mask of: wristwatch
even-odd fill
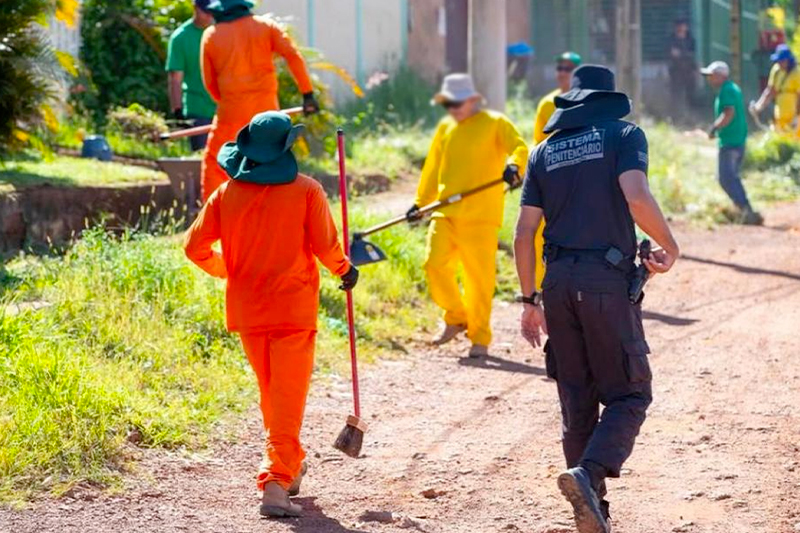
[[[520,299],[522,303],[536,306],[540,306],[543,300],[543,296],[541,292],[536,291],[529,297],[524,296]]]

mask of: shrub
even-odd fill
[[[60,19],[70,22],[73,15],[72,9],[74,2],[70,0],[17,0],[13,2],[0,2],[0,155],[5,154],[26,144],[31,138],[31,130],[37,123],[45,122],[52,127],[55,121],[54,115],[48,104],[55,96],[53,82],[60,74],[56,57],[45,41],[41,29],[36,24],[55,12]]]
[[[167,125],[163,116],[146,108],[140,104],[134,103],[127,107],[118,107],[109,112],[108,117],[108,130],[113,133],[117,133],[145,140],[152,139],[157,140],[159,135],[168,131]]]
[[[155,3],[144,0],[87,0],[83,3],[81,26],[82,45],[80,57],[87,70],[86,91],[76,95],[77,101],[90,111],[96,123],[103,123],[108,110],[115,106],[127,106],[133,103],[139,103],[150,109],[164,111],[168,110],[168,101],[164,63],[166,55],[165,34],[154,23],[158,7]]]
[[[800,170],[800,141],[788,135],[773,135],[764,135],[757,142],[748,144],[745,163],[747,168],[762,171],[773,169],[777,167],[787,167],[793,175],[797,175],[797,171]]]
[[[361,129],[376,129],[387,125],[398,126],[431,126],[436,123],[440,115],[435,108],[430,105],[431,98],[435,91],[434,87],[421,78],[407,66],[403,66],[393,73],[374,73],[367,83],[367,91],[364,98],[353,101],[344,108],[344,115],[353,117],[352,122],[355,127]]]

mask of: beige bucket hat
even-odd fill
[[[476,89],[473,80],[469,74],[459,73],[455,74],[451,74],[445,77],[440,91],[435,95],[431,103],[434,105],[442,104],[446,102],[462,102],[474,97],[483,97]]]

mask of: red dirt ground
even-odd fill
[[[497,339],[490,358],[476,362],[463,357],[467,347],[464,340],[436,351],[419,344],[405,359],[378,364],[364,370],[364,410],[371,425],[360,460],[345,459],[330,447],[349,409],[347,381],[315,386],[304,431],[309,450],[311,469],[299,501],[308,511],[303,520],[261,521],[253,479],[261,448],[261,431],[255,407],[233,444],[221,444],[202,455],[188,456],[148,450],[118,496],[78,490],[66,498],[40,500],[28,511],[0,510],[0,531],[17,533],[250,532],[281,533],[429,532],[458,533],[512,532],[563,533],[573,531],[570,512],[554,484],[562,465],[559,440],[560,421],[555,386],[544,377],[542,355],[525,344],[517,333],[517,306],[498,303],[494,317]],[[646,326],[653,356],[655,402],[622,478],[609,484],[616,533],[788,533],[800,530],[800,226],[800,203],[772,209],[765,228],[726,227],[712,231],[678,228],[685,256],[673,273],[653,281],[646,302]]]

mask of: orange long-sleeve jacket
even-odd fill
[[[316,258],[335,275],[341,277],[351,268],[340,245],[336,228],[322,187],[313,179],[300,174],[295,182],[284,185],[263,185],[230,180],[213,193],[186,235],[185,250],[187,257],[213,277],[227,278],[226,309],[228,330],[241,333],[255,333],[273,330],[316,329],[319,300],[319,274]],[[221,240],[222,253],[213,250],[212,245]]]
[[[233,21],[214,25],[204,32],[202,42],[202,69],[205,86],[213,99],[219,103],[218,114],[220,122],[231,118],[236,120],[243,115],[251,116],[256,112],[277,108],[278,80],[272,54],[277,53],[285,59],[301,93],[312,93],[313,87],[302,56],[293,41],[276,22],[267,17],[248,16]]]

